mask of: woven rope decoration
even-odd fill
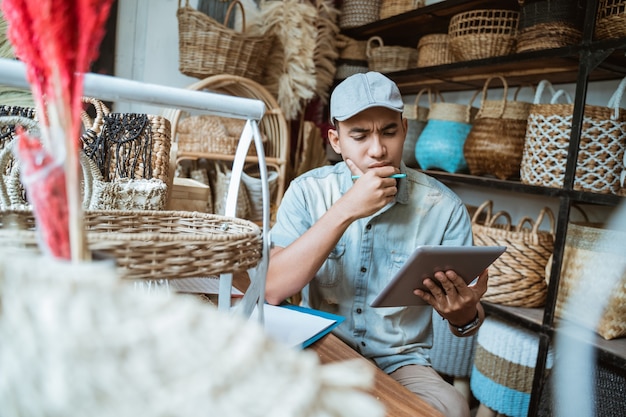
[[[547,293],[547,285],[544,278],[546,266],[554,248],[554,232],[555,222],[554,215],[550,209],[545,207],[534,221],[528,217],[523,217],[515,227],[511,223],[511,215],[505,211],[500,211],[492,215],[493,201],[487,200],[477,209],[472,218],[472,227],[475,244],[479,246],[507,246],[506,252],[495,261],[489,268],[489,287],[482,300],[504,305],[524,307],[539,307],[544,305]],[[540,231],[539,228],[545,216],[550,220],[550,231]],[[503,224],[500,219],[506,220]]]
[[[182,417],[204,415],[243,417],[285,416],[312,417],[384,416],[383,406],[365,391],[373,386],[373,368],[358,361],[321,365],[316,354],[275,343],[256,322],[245,320],[237,315],[223,313],[196,298],[157,291],[147,292],[135,290],[131,285],[120,283],[108,263],[60,263],[49,258],[2,253],[0,257],[0,299],[2,306],[0,319],[0,369],[0,415],[63,417],[77,415],[96,417],[177,416]]]

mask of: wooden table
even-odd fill
[[[316,352],[320,358],[321,363],[327,363],[357,358],[361,359],[365,366],[372,366],[375,370],[375,385],[371,393],[377,399],[384,405],[387,411],[387,417],[424,417],[441,416],[443,415],[415,394],[411,392],[347,345],[333,334],[329,334],[312,345],[308,348]]]

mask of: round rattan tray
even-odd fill
[[[85,211],[84,216],[89,251],[115,260],[120,276],[129,279],[170,279],[208,276],[245,271],[256,266],[261,259],[262,247],[262,231],[255,223],[246,220],[205,213],[181,211],[104,211]],[[0,210],[0,247],[18,247],[37,249],[37,235],[33,213],[28,210]]]

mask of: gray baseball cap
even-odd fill
[[[401,94],[396,84],[387,77],[378,72],[369,72],[365,73],[358,73],[350,76],[335,87],[330,99],[330,120],[334,125],[335,121],[344,121],[369,108],[374,107],[383,107],[402,113],[404,105]]]

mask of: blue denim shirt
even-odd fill
[[[401,165],[401,169],[408,177],[399,181],[396,200],[373,215],[356,221],[350,225],[315,277],[302,291],[303,304],[313,308],[343,316],[346,320],[333,331],[341,339],[364,356],[372,360],[385,372],[390,373],[402,366],[410,364],[429,365],[428,351],[432,344],[431,306],[371,308],[370,304],[386,285],[418,245],[472,245],[471,221],[466,209],[459,197],[434,178]],[[331,166],[326,166],[309,171],[292,181],[279,207],[275,224],[271,231],[271,240],[275,246],[287,247],[309,228],[352,186],[351,173],[344,162]]]

